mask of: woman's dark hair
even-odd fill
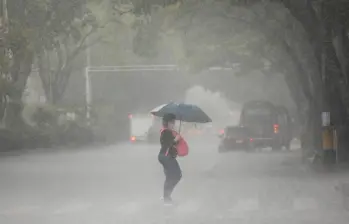
[[[175,120],[176,118],[177,117],[173,114],[165,114],[162,119],[163,126],[166,126],[164,127],[168,126],[168,123]]]

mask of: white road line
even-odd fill
[[[0,211],[0,215],[6,216],[19,215],[31,215],[36,214],[41,210],[40,207],[41,206],[20,206],[18,207],[17,207]]]
[[[58,215],[66,214],[69,213],[73,213],[85,211],[92,207],[92,203],[71,203],[73,204],[69,204],[58,209],[54,210],[53,214]]]
[[[311,198],[297,198],[293,200],[293,209],[296,210],[301,210],[299,211],[306,210],[315,210],[319,208],[319,204],[318,203],[315,199]]]

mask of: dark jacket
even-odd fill
[[[178,156],[177,155],[177,151],[175,147],[176,144],[175,140],[174,142],[175,137],[170,129],[166,129],[161,132],[160,141],[161,147],[160,151],[160,154],[168,155],[174,157]]]

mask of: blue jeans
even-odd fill
[[[171,195],[175,187],[178,183],[182,177],[182,173],[179,165],[176,159],[170,156],[167,156],[163,154],[159,154],[158,159],[161,164],[162,164],[164,171],[164,173],[166,177],[164,185],[164,194],[163,192],[164,199],[171,199]]]

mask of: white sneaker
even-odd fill
[[[171,198],[167,199],[163,199],[165,207],[166,206],[171,206],[175,205],[175,204]]]
[[[173,206],[174,205],[172,201],[164,201],[164,205],[167,206]]]

